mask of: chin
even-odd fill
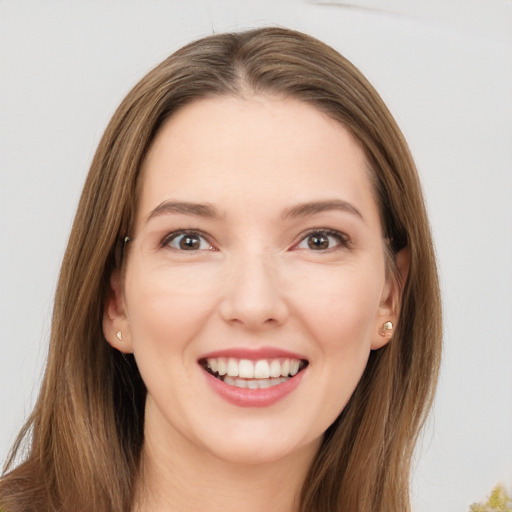
[[[206,446],[207,450],[215,457],[230,463],[250,466],[275,463],[280,460],[287,461],[294,458],[313,457],[320,446],[323,434],[313,439],[303,439],[299,434],[295,436],[286,428],[275,429],[270,433],[265,429],[260,430],[253,423],[252,427],[242,428],[240,432],[235,433],[231,430],[229,435],[223,435],[211,440],[210,447]]]

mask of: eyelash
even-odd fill
[[[206,241],[209,246],[209,250],[215,251],[216,250],[209,240],[206,234],[198,230],[183,229],[181,230],[174,231],[165,236],[161,243],[161,247],[169,247],[178,251],[181,249],[170,247],[170,243],[182,236],[198,237]],[[183,252],[187,252],[184,249]]]
[[[316,250],[311,249],[311,252],[317,252],[321,253],[342,248],[348,248],[350,243],[350,238],[345,234],[339,231],[330,229],[321,228],[319,229],[312,229],[300,235],[300,240],[291,247],[291,249],[301,249],[299,245],[314,235],[334,238],[339,243],[334,246],[323,249]],[[170,247],[170,243],[176,240],[180,237],[185,236],[195,237],[203,239],[209,246],[208,250],[217,251],[214,246],[209,240],[208,235],[198,230],[183,229],[181,230],[174,231],[165,236],[161,243],[161,247],[167,247],[182,252],[186,252],[185,248],[182,250],[175,247]],[[195,250],[191,248],[191,252],[195,252]],[[199,250],[206,250],[204,249],[196,249]]]
[[[334,238],[338,243],[337,245],[324,249],[320,249],[316,251],[310,250],[313,252],[317,252],[321,253],[342,248],[348,248],[350,241],[349,237],[345,234],[339,231],[331,229],[322,228],[318,229],[313,229],[306,232],[300,235],[300,239],[298,243],[293,246],[293,248],[298,248],[299,245],[314,235]]]

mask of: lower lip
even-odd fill
[[[289,378],[286,382],[262,389],[254,389],[240,388],[229,385],[207,372],[203,370],[208,383],[211,387],[221,398],[234,405],[241,407],[267,407],[272,405],[284,398],[295,390],[301,382],[305,368],[291,378]]]

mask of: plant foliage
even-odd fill
[[[470,512],[512,512],[512,498],[503,485],[500,484],[495,486],[488,499],[485,503],[475,503],[470,506]]]

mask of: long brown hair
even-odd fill
[[[216,95],[243,95],[248,91],[290,96],[308,103],[345,125],[363,145],[380,209],[384,233],[394,254],[408,246],[411,266],[402,293],[400,321],[390,343],[371,354],[363,376],[347,406],[327,432],[302,488],[300,512],[409,511],[409,470],[414,445],[432,401],[439,365],[441,337],[441,307],[434,251],[417,172],[403,136],[384,103],[362,74],[335,50],[304,34],[280,28],[267,28],[232,34],[214,35],[189,44],[166,59],[135,86],[116,111],[100,143],[84,187],[63,262],[56,295],[47,368],[37,404],[17,440],[0,483],[0,499],[4,512],[32,511],[129,512],[141,456],[146,391],[132,356],[123,355],[106,343],[102,330],[102,318],[110,274],[122,259],[122,237],[129,232],[136,205],[138,178],[146,153],[163,122],[183,106],[199,98]],[[16,466],[23,442],[30,439],[27,456]]]

